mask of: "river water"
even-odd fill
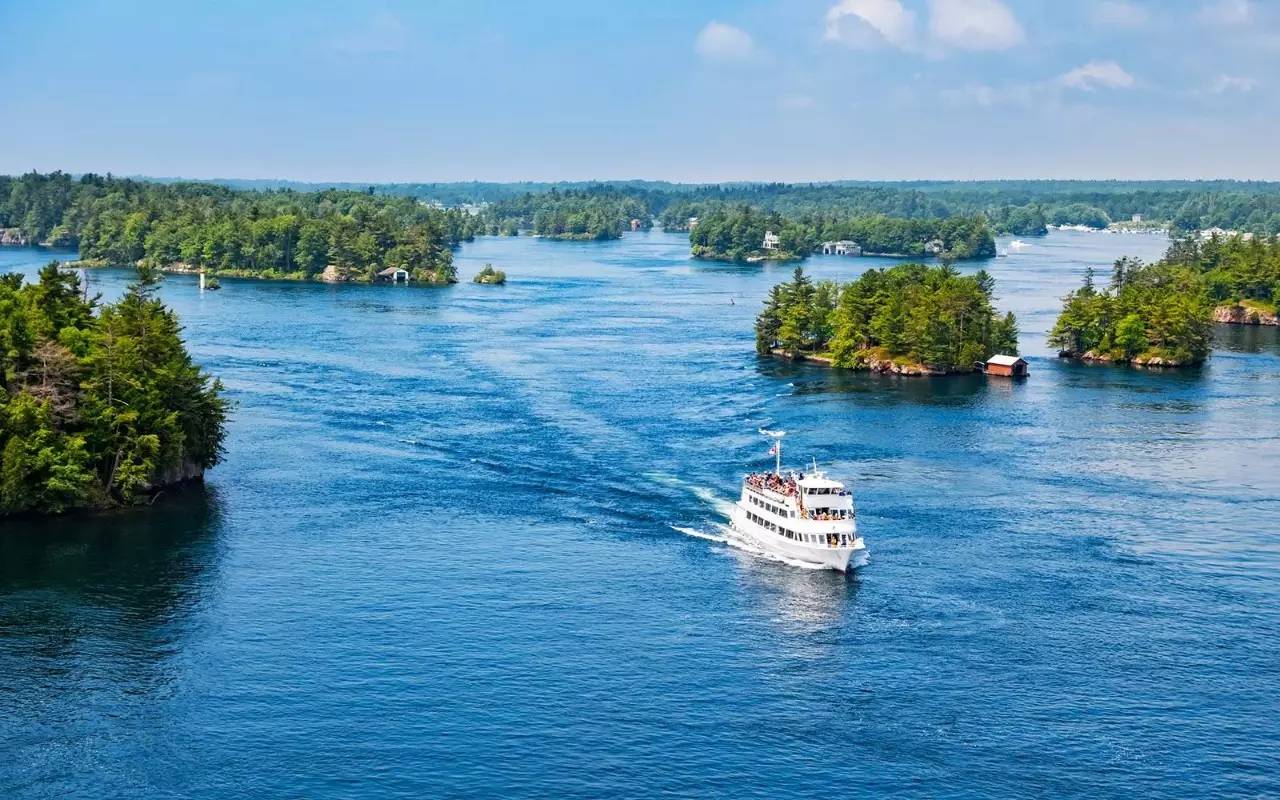
[[[1030,380],[876,378],[755,359],[750,326],[764,294],[789,268],[691,263],[684,238],[655,232],[604,244],[492,238],[466,245],[457,257],[464,282],[487,261],[509,272],[508,286],[353,287],[234,281],[201,296],[192,277],[168,278],[162,294],[182,315],[191,349],[236,400],[227,459],[200,488],[165,498],[153,508],[94,518],[0,524],[0,797],[467,797],[814,796],[1274,796],[1280,793],[1280,346],[1275,330],[1223,329],[1209,365],[1196,371],[1152,372],[1058,362],[1043,343],[1059,300],[1092,264],[1104,275],[1119,254],[1159,257],[1163,238],[1056,232],[989,264],[1002,305],[1019,313]],[[781,564],[724,541],[725,512],[743,472],[769,463],[759,426],[785,428],[792,463],[813,459],[854,486],[872,563],[855,577]],[[846,278],[881,260],[819,257],[806,264],[814,276]],[[8,248],[0,265],[32,274],[49,253]],[[127,273],[93,272],[94,290],[117,296]]]

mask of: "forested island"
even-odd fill
[[[87,174],[75,180],[64,173],[30,174],[17,178],[0,178],[0,227],[16,228],[30,242],[78,248],[87,265],[132,266],[141,263],[169,271],[203,271],[215,275],[284,279],[323,279],[331,281],[374,281],[382,270],[403,270],[413,280],[432,284],[455,281],[451,249],[481,231],[481,221],[463,211],[438,209],[411,198],[380,196],[370,192],[328,190],[308,193],[288,190],[258,192],[240,191],[208,183],[152,183]]]
[[[100,509],[148,502],[163,487],[199,477],[221,458],[227,407],[220,385],[193,363],[181,341],[179,319],[154,296],[158,274],[146,266],[121,300],[104,306],[83,295],[78,276],[54,262],[41,269],[37,283],[25,284],[19,274],[0,275],[0,516],[19,514],[52,514],[81,509]]]
[[[937,375],[968,372],[995,353],[1016,354],[1018,331],[1014,314],[999,315],[993,305],[994,280],[984,271],[965,277],[948,265],[901,264],[887,269],[871,269],[845,285],[832,281],[813,282],[797,267],[792,281],[773,287],[755,324],[757,353],[813,361],[835,367],[909,375]]]
[[[953,217],[945,219],[904,219],[877,215],[851,218],[816,215],[796,219],[758,211],[747,205],[713,210],[698,219],[689,231],[692,254],[698,258],[733,261],[792,260],[805,258],[825,241],[848,240],[855,242],[863,254],[914,257],[936,255],[946,260],[994,257],[996,253],[992,232],[983,217]]]
[[[1277,324],[1276,309],[1280,294],[1280,240],[1274,237],[1187,237],[1174,242],[1164,259],[1151,265],[1126,257],[1115,262],[1108,284],[1099,289],[1093,269],[1087,270],[1082,286],[1067,297],[1048,341],[1060,350],[1060,356],[1092,361],[1127,363],[1142,366],[1187,366],[1201,364],[1209,355],[1212,323]]]
[[[493,285],[500,285],[505,284],[507,275],[504,271],[495,269],[492,264],[486,263],[482,269],[474,276],[473,282],[478,284]]]
[[[1111,361],[1156,366],[1181,366],[1202,363],[1209,351],[1212,307],[1201,275],[1188,267],[1164,262],[1145,264],[1138,260],[1122,259],[1116,262],[1112,278],[1108,287],[1097,289],[1092,270],[1087,271],[1082,286],[1069,295],[1049,337],[1050,345],[1058,347],[1062,356],[1089,361]]]
[[[530,193],[498,201],[485,209],[483,216],[486,231],[493,234],[515,235],[524,230],[541,237],[566,240],[599,240],[618,239],[626,230],[649,230],[652,216],[647,199],[604,186],[595,186],[580,190],[558,190],[554,188],[544,193]]]

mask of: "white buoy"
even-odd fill
[[[205,289],[205,274],[202,270],[199,274],[199,289],[202,293]]]

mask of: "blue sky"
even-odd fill
[[[694,181],[1034,177],[1221,177],[1280,179],[1280,152],[1274,144],[1280,113],[1280,4],[1255,0],[1073,0],[803,0],[610,2],[601,0],[382,2],[96,2],[0,0],[0,109],[0,173],[56,169],[188,177],[280,177],[304,180],[386,181],[647,178]]]

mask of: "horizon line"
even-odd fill
[[[1,173],[6,177],[19,177],[33,173],[46,175],[61,172],[75,178],[90,174],[137,181],[214,183],[235,181],[250,182],[276,182],[315,185],[374,186],[491,184],[497,185],[528,184],[590,184],[665,183],[678,186],[775,185],[898,184],[938,183],[943,184],[1039,182],[1096,183],[1228,183],[1267,184],[1280,183],[1280,179],[1225,177],[1146,177],[1140,178],[1100,177],[998,177],[860,178],[790,179],[742,179],[696,180],[661,178],[612,178],[418,179],[374,180],[346,179],[311,179],[287,177],[247,177],[227,176],[201,177],[174,175],[123,174],[110,171],[79,171],[55,169],[45,172],[34,168],[25,171]]]

